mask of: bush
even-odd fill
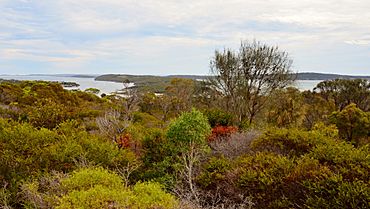
[[[28,183],[23,185],[23,192],[25,200],[25,205],[38,208],[55,208],[59,209],[70,208],[89,208],[93,209],[108,208],[121,208],[146,209],[159,208],[168,209],[175,208],[177,204],[176,199],[171,195],[165,192],[160,184],[151,182],[143,183],[137,183],[133,188],[125,187],[124,183],[118,175],[108,170],[98,167],[90,167],[76,170],[67,176],[54,175],[54,179],[60,182],[53,186],[50,185],[42,187],[42,181]],[[52,178],[48,181],[52,182]]]
[[[296,129],[270,129],[264,133],[261,137],[256,140],[252,142],[251,146],[254,150],[261,151],[267,151],[289,156],[293,156],[298,157],[309,152],[314,148],[319,145],[324,144],[334,143],[335,141],[324,134],[318,131],[304,131]]]
[[[243,189],[243,193],[247,195],[252,197],[258,208],[264,208],[269,206],[273,201],[281,198],[281,192],[284,180],[284,179],[291,171],[294,167],[293,161],[286,157],[279,155],[268,153],[256,153],[255,155],[247,156],[240,158],[237,162],[237,166],[238,178],[237,183],[239,188]]]
[[[197,178],[197,183],[203,187],[204,188],[208,188],[211,186],[216,186],[218,182],[225,179],[225,174],[231,167],[230,162],[224,158],[222,157],[219,158],[213,157],[203,166],[203,170]]]
[[[204,111],[204,114],[207,118],[212,128],[218,126],[231,126],[233,123],[233,115],[229,113],[223,111],[219,109],[212,109]]]
[[[309,189],[308,195],[307,193],[306,207],[314,209],[325,208],[340,209],[344,208],[355,209],[360,208],[364,209],[366,208],[370,208],[370,186],[369,182],[365,182],[360,180],[356,180],[351,182],[344,181],[338,174],[329,178],[320,181],[312,182],[304,182],[305,186]]]
[[[361,109],[357,108],[355,104],[351,104],[347,106],[340,112],[334,112],[329,116],[329,120],[338,127],[339,131],[339,135],[346,140],[355,144],[359,145],[361,139],[367,137],[370,133],[370,114],[362,111]]]
[[[138,209],[152,209],[156,208],[167,209],[174,208],[178,205],[176,199],[170,194],[166,193],[163,189],[161,184],[153,182],[139,182],[132,188],[134,196],[135,194],[134,201],[133,199],[134,204],[133,208]]]
[[[205,145],[207,137],[210,135],[211,129],[210,125],[209,125],[207,120],[202,113],[194,109],[192,111],[187,113],[183,113],[180,117],[170,123],[167,133],[167,138],[177,146],[181,149],[188,149],[188,146],[191,144]]]
[[[325,165],[329,167],[333,171],[341,174],[345,180],[349,181],[360,180],[368,181],[368,177],[370,176],[370,168],[369,153],[364,149],[357,149],[350,144],[343,142],[337,143],[329,145],[321,145],[314,148],[307,156],[308,157],[313,159],[317,159],[320,163]]]
[[[238,131],[237,127],[231,126],[217,126],[213,128],[212,129],[212,133],[210,137],[209,135],[208,141],[210,142],[216,140],[226,140],[234,133]]]

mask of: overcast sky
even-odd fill
[[[96,74],[111,73],[146,74],[166,75],[171,74],[207,74],[209,70],[209,62],[216,49],[230,48],[237,49],[241,40],[256,40],[278,46],[282,50],[288,51],[294,61],[293,70],[301,72],[324,72],[348,74],[370,75],[370,0],[364,0],[33,0],[0,0],[0,74],[59,73],[92,73]]]

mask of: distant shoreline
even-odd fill
[[[206,79],[210,77],[206,75],[169,75],[165,76],[153,75],[143,75],[121,74],[104,74],[96,77],[95,76],[95,80],[101,81],[124,82],[125,80],[129,80],[135,82],[135,80],[150,79],[158,79],[169,80],[173,78],[184,78],[197,80],[200,79]],[[343,79],[369,79],[370,81],[370,76],[345,75],[336,74],[320,73],[302,72],[304,73],[297,73],[296,76],[297,74],[296,80],[322,80]]]

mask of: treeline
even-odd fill
[[[214,80],[199,83],[192,80],[176,78],[172,79],[161,95],[135,89],[125,89],[125,98],[112,95],[101,98],[95,95],[99,91],[66,91],[60,84],[45,82],[27,81],[14,83],[0,82],[0,205],[4,208],[204,208],[370,208],[370,82],[366,80],[332,80],[319,83],[314,91],[301,91],[287,86],[292,82],[289,67],[289,58],[278,50],[258,43],[243,44],[240,51],[218,51],[211,63]]]

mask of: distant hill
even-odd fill
[[[104,81],[122,82],[127,81],[138,84],[152,82],[169,82],[173,78],[184,78],[198,80],[203,80],[208,78],[211,76],[203,75],[170,75],[166,76],[144,75],[138,75],[118,74],[107,74],[101,75],[96,77],[95,80]],[[356,78],[369,79],[370,81],[370,76],[360,76],[346,75],[334,74],[318,73],[304,72],[297,74],[297,80],[321,80],[344,79],[358,79]]]
[[[297,78],[297,80],[324,80],[343,79],[359,79],[357,78],[364,79],[369,79],[370,81],[370,76],[362,76],[344,75],[334,74],[316,73],[307,72],[303,73],[298,73]]]

